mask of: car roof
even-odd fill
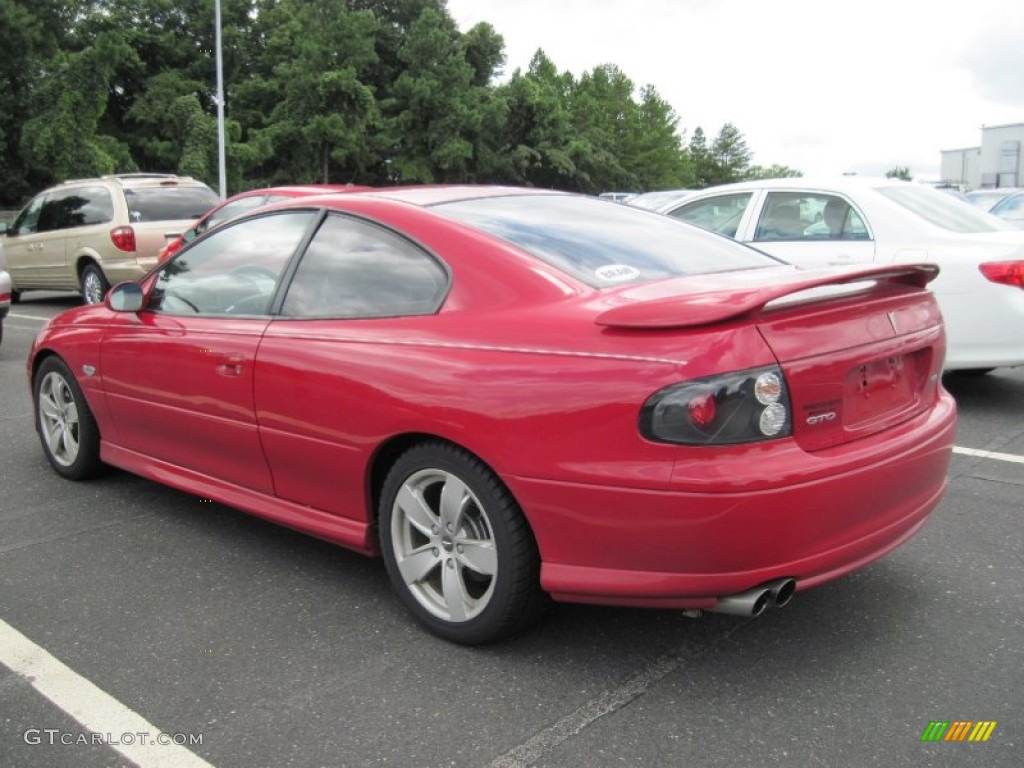
[[[915,183],[892,178],[860,176],[821,176],[819,177],[797,177],[744,181],[706,188],[693,194],[704,196],[712,192],[725,192],[799,188],[800,189],[825,189],[851,192],[867,188],[915,186]]]
[[[188,186],[208,186],[203,182],[189,176],[180,176],[173,174],[151,173],[128,173],[122,174],[105,175],[98,177],[67,180],[55,185],[51,189],[67,186],[91,184],[106,182],[114,183],[124,187],[173,186],[181,185]]]
[[[478,185],[418,185],[397,187],[365,188],[360,191],[340,193],[326,193],[317,197],[325,199],[377,199],[398,202],[423,207],[458,201],[513,196],[560,196],[576,194],[568,192],[521,187]],[[317,199],[305,201],[315,203]],[[614,204],[609,201],[603,201],[609,204]]]

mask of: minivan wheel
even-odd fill
[[[102,303],[109,288],[109,284],[100,268],[96,265],[90,263],[83,269],[81,279],[82,293],[83,301],[87,304],[92,305]]]
[[[546,599],[539,582],[539,554],[532,533],[520,508],[498,477],[478,459],[450,444],[437,441],[414,446],[398,458],[384,482],[379,511],[379,531],[382,552],[390,580],[402,604],[433,633],[457,643],[480,644],[513,635],[535,619]]]

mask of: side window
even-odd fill
[[[405,239],[372,224],[336,215],[327,218],[314,237],[300,262],[283,304],[282,314],[291,317],[328,317],[341,318],[403,316],[434,313],[447,291],[448,279],[447,272],[440,263]]]
[[[218,210],[212,213],[196,227],[197,233],[200,234],[216,227],[228,220],[263,205],[266,198],[262,194],[239,199],[226,204]]]
[[[177,315],[267,315],[281,272],[297,248],[316,213],[309,211],[287,211],[244,221],[218,229],[206,239],[171,259],[159,272],[147,308],[152,311]]]
[[[11,228],[10,234],[16,235],[23,235],[32,234],[38,231],[38,223],[45,199],[45,195],[39,195],[30,202],[28,206],[21,212],[13,224]]]
[[[40,217],[39,226],[40,231],[48,231],[72,228],[110,222],[113,218],[113,202],[110,192],[102,187],[81,187],[63,190],[48,196]]]
[[[76,225],[84,226],[109,223],[114,219],[114,212],[113,199],[109,190],[103,187],[89,187],[78,191],[77,207],[72,213]]]
[[[740,221],[753,193],[738,193],[719,196],[686,204],[672,211],[668,215],[712,231],[731,237],[735,237]]]
[[[69,201],[69,192],[59,192],[48,195],[40,214],[38,221],[38,231],[42,233],[64,229],[71,226],[68,211],[69,204],[73,204],[73,201]]]
[[[869,238],[867,229],[858,213],[847,200],[835,195],[820,193],[769,192],[755,232],[755,241],[785,241],[856,240]]]

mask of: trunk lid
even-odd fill
[[[927,285],[938,273],[936,266],[919,264],[883,267],[860,267],[779,273],[776,269],[758,279],[754,271],[737,275],[727,288],[728,274],[691,283],[673,294],[672,285],[639,286],[628,292],[630,301],[599,314],[597,324],[619,328],[682,328],[747,319],[755,326],[782,367],[789,390],[793,422],[793,436],[805,451],[823,450],[879,432],[928,409],[937,397],[946,345],[941,313]]]
[[[930,291],[892,283],[877,283],[863,292],[820,299],[798,294],[766,307],[757,322],[758,329],[781,364],[789,388],[793,418],[793,436],[808,451],[827,449],[876,433],[915,416],[930,407],[937,396],[945,350],[945,340],[940,312]]]

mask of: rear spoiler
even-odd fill
[[[835,286],[869,281],[923,288],[938,275],[939,267],[931,264],[913,264],[900,266],[854,267],[824,270],[798,270],[781,277],[776,272],[770,282],[693,292],[688,292],[683,285],[677,295],[663,296],[663,290],[656,291],[661,295],[647,299],[643,297],[643,289],[628,293],[636,299],[630,303],[604,311],[595,318],[596,325],[616,328],[659,329],[691,327],[724,321],[764,308],[769,302],[804,291],[825,286]]]

